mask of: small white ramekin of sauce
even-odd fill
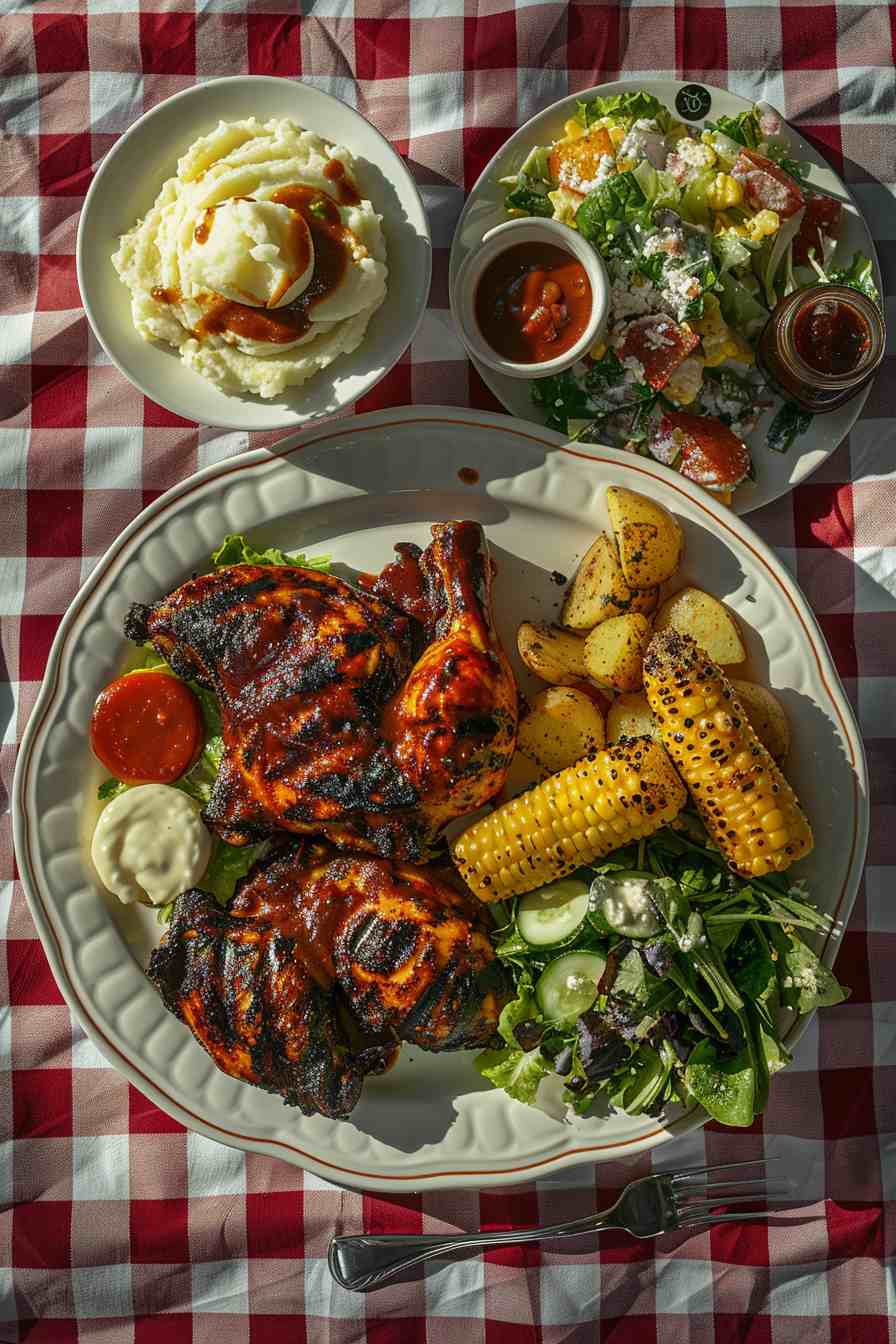
[[[884,319],[877,305],[862,293],[844,285],[817,285],[790,295],[777,305],[759,339],[758,361],[775,387],[803,409],[815,414],[836,410],[866,386],[883,358],[885,339]]]
[[[468,351],[489,369],[519,378],[532,378],[560,372],[580,360],[599,338],[606,324],[609,301],[609,285],[604,265],[596,251],[570,227],[550,219],[527,218],[511,220],[486,233],[478,249],[470,254],[460,271],[451,298],[452,312]]]

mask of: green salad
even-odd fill
[[[220,768],[224,747],[221,731],[221,718],[217,698],[213,692],[191,680],[187,683],[200,704],[204,733],[202,750],[194,763],[173,785],[204,806],[208,801]],[[210,860],[202,881],[202,887],[223,905],[233,896],[236,884],[269,847],[268,840],[254,845],[232,846],[215,837]],[[273,547],[260,552],[241,534],[227,536],[210,558],[211,569],[240,564],[296,566],[328,572],[330,563],[328,556],[310,558],[302,554],[292,555]],[[173,676],[177,675],[165,660],[147,643],[138,661],[129,671],[162,670]],[[99,801],[106,802],[132,786],[110,776],[99,785],[97,793]],[[160,922],[169,922],[174,902],[169,903],[158,908],[157,917]]]
[[[605,259],[611,284],[607,337],[570,371],[532,382],[532,395],[551,427],[584,440],[613,444],[656,458],[709,488],[728,495],[754,471],[745,443],[766,410],[778,406],[764,435],[767,448],[784,453],[812,418],[771,391],[756,368],[757,340],[777,302],[795,290],[825,281],[846,284],[879,302],[870,259],[859,252],[845,263],[833,260],[841,216],[841,203],[811,188],[776,112],[762,104],[735,117],[721,117],[701,129],[683,124],[656,98],[640,89],[623,94],[580,100],[559,141],[534,149],[516,173],[502,179],[508,214],[550,217],[578,230]]]
[[[797,1016],[849,997],[806,940],[831,931],[831,920],[809,901],[803,886],[779,874],[747,881],[732,874],[696,818],[686,813],[675,823],[639,844],[620,849],[599,864],[503,904],[495,951],[515,976],[516,997],[503,1008],[498,1028],[504,1045],[478,1055],[478,1072],[519,1101],[536,1103],[543,1079],[560,1078],[564,1103],[582,1115],[599,1102],[630,1115],[659,1115],[672,1103],[701,1105],[712,1118],[731,1126],[749,1126],[766,1105],[770,1077],[790,1061],[782,1029]]]

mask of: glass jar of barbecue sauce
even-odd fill
[[[818,285],[792,294],[778,303],[760,337],[757,359],[771,382],[782,394],[805,410],[815,414],[837,409],[867,385],[884,354],[885,330],[882,314],[876,304],[862,293],[845,285]]]

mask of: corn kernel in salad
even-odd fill
[[[758,241],[777,232],[780,226],[780,217],[776,212],[768,209],[762,209],[754,216],[746,221],[747,236],[754,241]]]
[[[711,209],[715,211],[722,211],[728,208],[741,205],[744,197],[743,187],[737,180],[727,173],[718,173],[707,192],[707,201]]]
[[[567,140],[576,140],[583,137],[586,133],[583,125],[577,119],[568,119],[564,125],[564,135]]]

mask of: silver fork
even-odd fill
[[[486,1248],[516,1245],[550,1238],[561,1239],[604,1230],[622,1230],[642,1240],[670,1231],[736,1220],[769,1217],[769,1210],[737,1213],[713,1212],[719,1206],[754,1202],[767,1196],[765,1175],[745,1180],[724,1179],[713,1183],[705,1179],[725,1171],[765,1165],[762,1159],[659,1174],[629,1183],[611,1209],[566,1223],[511,1231],[481,1232],[454,1236],[386,1234],[333,1237],[327,1262],[334,1279],[346,1289],[363,1292],[375,1289],[400,1272],[432,1258],[460,1251],[470,1253]],[[791,1181],[785,1180],[781,1195],[792,1189]]]

